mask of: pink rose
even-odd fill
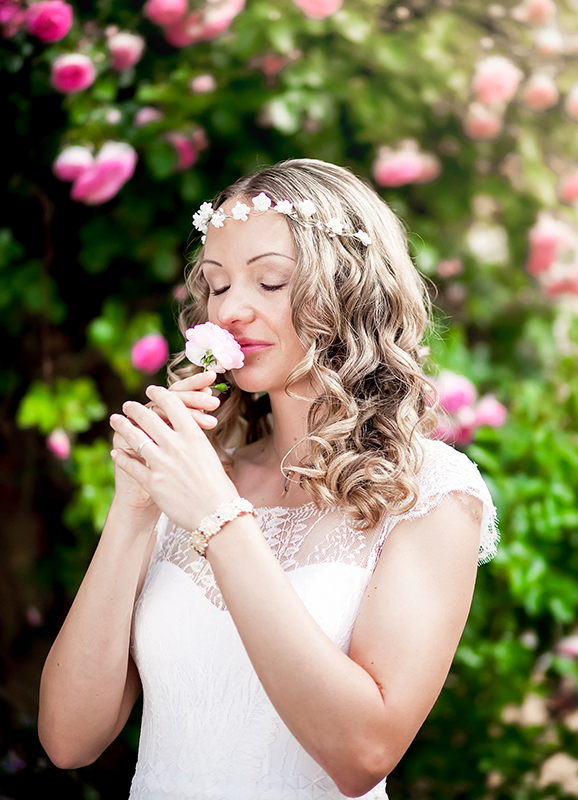
[[[491,56],[478,62],[472,82],[472,88],[476,100],[483,104],[507,103],[513,98],[523,74],[513,62],[503,56]]]
[[[58,41],[68,33],[72,25],[73,17],[72,7],[61,0],[43,0],[32,4],[28,10],[27,19],[28,31],[42,42],[47,43]]]
[[[193,94],[197,94],[212,93],[217,87],[217,83],[213,75],[209,74],[204,74],[198,76],[191,80],[190,85],[190,92]]]
[[[149,374],[154,374],[166,363],[169,353],[168,344],[164,336],[158,333],[152,333],[143,337],[133,344],[131,351],[131,363],[136,370]]]
[[[564,295],[569,295],[578,296],[578,265],[573,265],[566,274],[561,277],[554,279],[548,279],[542,282],[542,288],[547,297],[554,298]]]
[[[206,369],[212,369],[219,374],[231,369],[240,369],[244,363],[244,355],[240,346],[234,337],[226,330],[210,322],[194,326],[186,331],[186,340],[185,353],[190,362]]]
[[[157,25],[162,26],[172,25],[182,18],[186,13],[188,8],[188,4],[187,0],[148,0],[145,4],[143,11],[144,15],[150,20]]]
[[[476,401],[477,393],[474,385],[467,377],[445,370],[433,381],[437,389],[441,407],[449,414],[454,414],[463,407],[472,405]]]
[[[0,24],[3,38],[11,38],[23,27],[27,25],[28,10],[21,7],[19,0],[0,0]]]
[[[137,113],[134,118],[134,123],[136,127],[142,127],[152,122],[162,121],[164,118],[163,112],[153,107],[142,107]]]
[[[566,112],[571,119],[578,122],[578,82],[571,87],[566,97],[564,105]]]
[[[560,221],[548,216],[543,215],[538,222],[529,231],[529,255],[527,263],[528,272],[533,275],[537,275],[547,270],[557,259],[560,250],[571,243],[572,235],[566,225]]]
[[[507,411],[504,405],[497,400],[493,395],[485,395],[477,404],[474,409],[476,427],[487,426],[494,428],[501,428],[505,422],[507,415]]]
[[[566,658],[574,659],[578,659],[578,636],[574,635],[565,637],[558,642],[555,647],[555,652],[559,655]]]
[[[107,44],[111,56],[112,62],[111,67],[116,71],[124,71],[135,65],[141,59],[145,46],[145,41],[142,36],[128,32],[122,31],[112,36],[108,39]]]
[[[73,185],[71,192],[71,198],[87,205],[96,205],[106,202],[115,196],[129,178],[133,175],[138,157],[134,149],[126,143],[114,142],[106,142],[96,157],[93,165],[80,176]]]
[[[299,8],[306,17],[313,19],[324,19],[332,15],[338,11],[343,4],[343,0],[293,0],[294,4]]]
[[[562,180],[559,189],[559,195],[561,200],[568,203],[574,203],[578,201],[578,170]]]
[[[47,447],[58,459],[63,460],[67,459],[70,455],[71,449],[71,443],[68,434],[61,428],[56,428],[47,438]]]
[[[92,166],[94,162],[94,158],[90,150],[82,146],[76,145],[65,148],[58,156],[53,164],[53,174],[60,180],[66,182],[72,182],[78,178]]]
[[[420,153],[421,167],[420,173],[416,179],[414,179],[414,183],[421,184],[425,184],[434,181],[440,176],[442,169],[439,159],[433,153]]]
[[[186,170],[196,162],[198,158],[198,153],[190,137],[175,131],[167,132],[167,138],[173,147],[177,158],[176,170],[181,171]]]
[[[472,103],[468,108],[464,124],[464,133],[471,139],[475,141],[488,141],[497,138],[501,132],[503,125],[503,118],[499,112],[480,103]]]
[[[233,20],[243,9],[245,5],[245,0],[221,0],[205,6],[202,14],[196,11],[192,12],[165,29],[164,33],[166,41],[173,46],[181,48],[197,42],[211,40],[227,29]]]
[[[518,9],[516,16],[519,20],[528,22],[535,25],[543,25],[549,21],[556,13],[556,4],[551,0],[525,0]]]
[[[558,89],[555,82],[550,76],[538,73],[531,76],[525,85],[522,92],[522,102],[529,108],[535,111],[543,111],[556,105],[560,97]]]
[[[93,83],[96,77],[96,69],[91,59],[87,56],[80,54],[64,54],[55,59],[52,64],[51,81],[53,87],[58,91],[65,94],[75,93],[84,90]]]
[[[406,150],[401,150],[383,154],[377,158],[372,167],[373,174],[376,182],[382,186],[395,187],[414,182],[422,173],[423,166],[421,157],[418,151]]]

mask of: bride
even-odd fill
[[[244,177],[195,214],[194,222],[206,237],[188,280],[192,300],[181,315],[182,330],[208,320],[237,337],[245,364],[226,375],[232,389],[221,400],[211,390],[216,372],[187,367],[171,375],[171,387],[148,387],[149,407],[130,401],[112,419],[116,489],[105,527],[85,578],[46,663],[41,683],[40,736],[50,758],[61,768],[76,768],[93,762],[120,732],[142,687],[144,710],[138,762],[130,796],[135,800],[309,800],[385,796],[385,779],[410,745],[443,686],[468,614],[478,562],[493,556],[497,536],[492,500],[474,464],[446,444],[426,438],[432,424],[431,390],[419,364],[420,343],[428,320],[423,286],[407,252],[400,223],[371,188],[342,168],[312,160],[292,160]]]

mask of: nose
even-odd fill
[[[216,305],[216,315],[218,324],[225,328],[231,328],[237,323],[247,323],[252,321],[255,314],[253,305],[250,298],[250,292],[242,287],[232,284],[222,296],[216,299],[220,301]]]

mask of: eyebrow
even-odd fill
[[[248,259],[247,264],[251,264],[256,261],[262,258],[272,256],[277,256],[285,258],[290,260],[295,261],[296,259],[288,255],[276,252],[269,252],[267,253],[263,253]],[[220,267],[224,266],[221,263],[214,260],[208,259],[204,259],[200,264],[212,264]]]

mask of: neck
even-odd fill
[[[283,391],[277,393],[271,393],[270,398],[273,420],[273,430],[269,441],[268,454],[271,467],[279,472],[280,480],[285,485],[281,473],[287,477],[293,466],[297,465],[307,452],[302,441],[306,434],[307,428],[307,418],[311,404],[309,400],[290,397]],[[304,397],[313,396],[310,386],[295,388],[296,393]],[[291,475],[287,484],[287,490],[291,487]]]

